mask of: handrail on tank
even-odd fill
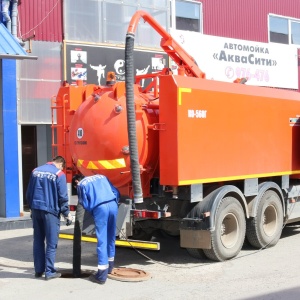
[[[201,78],[205,78],[205,74],[201,71],[193,57],[188,54],[172,37],[150,14],[144,11],[139,10],[132,17],[128,27],[127,34],[131,34],[134,35],[140,19],[143,18],[145,22],[148,22],[151,27],[162,37],[161,46],[170,57],[174,60],[178,67],[182,68],[183,67],[187,76]]]

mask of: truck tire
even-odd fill
[[[169,231],[161,229],[160,232],[163,237],[168,238],[178,238],[180,236],[180,232],[179,231],[173,232],[175,231]]]
[[[230,259],[236,256],[240,251],[243,245],[245,237],[246,225],[245,217],[243,209],[240,203],[236,198],[232,197],[224,197],[221,201],[216,213],[215,219],[216,217],[215,230],[211,234],[211,249],[203,249],[204,253],[209,259],[217,261],[222,261]]]
[[[203,249],[191,248],[186,248],[186,249],[190,256],[194,257],[192,258],[201,259],[205,259],[206,257],[204,253]]]
[[[257,208],[256,216],[247,220],[247,226],[246,235],[249,242],[253,247],[258,248],[263,248],[270,247],[276,245],[281,235],[283,224],[283,210],[281,200],[277,193],[271,190],[267,190],[262,196],[258,201],[259,201]]]

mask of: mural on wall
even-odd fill
[[[104,48],[106,47],[68,44],[66,47],[66,71],[65,78],[70,84],[74,84],[78,80],[82,80],[86,83],[91,84],[105,85],[107,72],[115,72],[117,81],[125,81],[125,63],[124,58],[125,54],[125,50],[121,48]],[[168,67],[168,57],[166,54],[158,52],[150,52],[134,50],[134,67],[136,75],[148,74],[158,72],[165,67]],[[142,80],[140,84],[142,87],[147,84],[147,80]]]

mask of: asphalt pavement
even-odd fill
[[[82,278],[72,278],[72,262],[73,244],[72,240],[60,239],[57,250],[56,265],[59,271],[63,273],[63,277],[47,281],[43,278],[38,279],[34,278],[34,273],[32,251],[32,235],[33,231],[31,227],[0,230],[0,300],[70,299],[149,300],[180,300],[184,299],[203,300],[209,299],[236,300],[274,300],[278,299],[293,300],[300,299],[300,261],[299,257],[300,237],[300,224],[285,227],[281,238],[275,247],[264,250],[257,250],[245,245],[237,258],[226,262],[213,262],[206,259],[197,260],[188,255],[186,250],[179,247],[179,239],[157,235],[153,240],[161,242],[161,251],[142,251],[117,247],[115,262],[116,267],[126,269],[135,269],[150,274],[146,280],[130,282],[110,279],[102,286],[89,281],[88,276],[97,270],[96,243],[82,242],[82,253],[81,262]],[[74,228],[66,227],[62,222],[61,233],[71,233]],[[30,217],[28,222],[30,226]]]

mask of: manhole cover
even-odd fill
[[[114,268],[111,274],[108,274],[108,278],[121,281],[135,281],[135,282],[148,280],[151,277],[150,274],[144,271],[136,269],[130,268]]]

